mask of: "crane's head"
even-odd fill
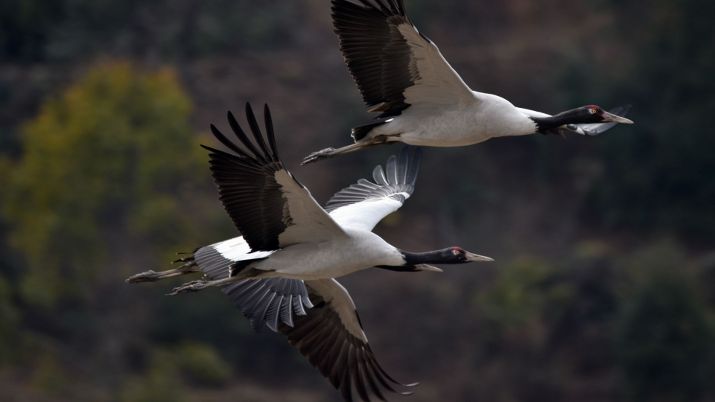
[[[443,249],[420,253],[414,253],[405,251],[401,251],[405,263],[399,267],[380,267],[397,271],[425,271],[440,272],[443,270],[428,264],[463,264],[473,262],[489,262],[494,261],[492,258],[485,256],[469,252],[459,247],[456,246]]]
[[[555,115],[547,117],[530,117],[537,124],[537,131],[541,133],[551,133],[553,130],[563,126],[585,124],[633,124],[632,120],[607,111],[596,105],[588,105],[565,111]],[[620,108],[616,109],[627,111],[628,108]]]
[[[460,264],[472,262],[490,262],[494,261],[492,258],[485,256],[469,252],[457,246],[447,248],[439,251],[439,258],[442,260],[435,263],[450,264]]]
[[[575,120],[568,123],[570,124],[597,123],[608,123],[631,124],[635,123],[632,120],[606,111],[598,105],[588,105],[566,112],[556,116],[567,116],[572,119]]]

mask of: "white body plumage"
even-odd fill
[[[281,277],[285,278],[309,280],[341,277],[358,271],[380,265],[397,266],[404,264],[404,258],[400,252],[377,235],[368,231],[356,229],[345,229],[346,236],[329,241],[316,243],[301,243],[277,251],[268,258],[250,266],[257,269],[270,271],[260,277]]]
[[[401,142],[418,146],[443,147],[454,147],[472,145],[497,137],[527,135],[535,133],[537,129],[535,122],[528,116],[505,99],[491,94],[473,92],[474,96],[473,100],[453,105],[447,105],[436,107],[424,107],[414,106],[405,110],[400,116],[373,130],[368,137],[386,136],[389,142]]]

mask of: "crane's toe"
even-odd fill
[[[181,293],[196,292],[204,289],[209,286],[209,282],[202,280],[197,280],[195,281],[191,281],[173,289],[168,295],[177,295]]]

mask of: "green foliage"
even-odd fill
[[[578,382],[616,373],[619,387],[635,401],[661,401],[704,400],[713,392],[710,380],[715,374],[715,331],[712,306],[700,295],[709,290],[709,284],[696,282],[694,274],[704,275],[674,242],[660,240],[629,255],[620,254],[597,242],[584,242],[556,265],[528,258],[520,258],[500,269],[492,284],[474,296],[480,343],[476,360],[480,366],[493,359],[492,369],[509,383],[520,382],[529,385],[521,390],[539,389],[538,396],[550,395],[551,400],[579,400],[579,397],[567,396],[570,387],[579,388]],[[516,390],[512,397],[520,401],[526,397]]]
[[[207,386],[216,386],[225,385],[230,379],[232,374],[232,370],[216,351],[215,349],[207,345],[198,343],[187,343],[179,346],[174,353],[178,368],[188,380],[198,385]]]
[[[225,385],[231,377],[232,373],[231,369],[213,347],[199,343],[185,343],[174,347],[158,349],[152,352],[147,368],[129,380],[123,387],[121,400],[125,402],[141,402],[180,401],[184,399],[186,385],[190,383],[199,386],[215,387]]]
[[[66,372],[63,368],[57,357],[55,352],[50,350],[45,350],[36,360],[33,365],[32,376],[31,381],[33,388],[40,390],[45,396],[61,397],[67,395],[68,390],[72,388]]]
[[[189,102],[169,69],[145,74],[125,63],[100,65],[58,98],[46,102],[38,116],[25,126],[23,140],[24,154],[11,173],[4,205],[5,218],[12,226],[10,241],[25,258],[28,268],[22,283],[22,295],[31,303],[49,307],[60,301],[87,297],[100,272],[110,269],[112,259],[119,255],[142,252],[146,240],[151,239],[151,250],[174,244],[187,234],[187,222],[176,206],[176,198],[190,189],[196,178],[194,174],[201,162],[194,152],[186,152],[194,147],[194,139],[188,124]],[[134,250],[117,250],[112,247],[116,240],[124,237],[133,239]]]
[[[695,287],[673,270],[659,270],[649,276],[629,298],[621,320],[619,333],[619,360],[625,376],[626,384],[635,401],[671,401],[698,400],[708,386],[713,374],[713,342],[715,335],[707,313]]]
[[[501,270],[494,287],[487,293],[477,296],[477,304],[482,307],[485,318],[505,330],[520,330],[529,324],[539,320],[541,312],[548,296],[544,291],[549,278],[554,275],[554,269],[540,261],[525,258],[510,264],[506,269]]]
[[[9,283],[0,275],[0,366],[9,363],[13,360],[15,352],[19,342],[19,330],[18,326],[20,317],[19,311],[14,304],[12,298],[12,290]]]
[[[120,400],[123,402],[180,402],[184,400],[184,388],[180,380],[179,372],[171,353],[167,351],[155,351],[152,356],[148,370],[127,382],[122,392]]]

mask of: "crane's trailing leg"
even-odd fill
[[[180,293],[199,291],[209,287],[215,287],[224,286],[233,283],[249,279],[256,279],[268,275],[273,271],[267,270],[263,270],[252,268],[245,268],[251,263],[257,261],[255,260],[250,260],[248,261],[243,261],[241,266],[241,264],[229,267],[229,276],[225,278],[214,280],[197,280],[189,282],[175,288],[167,295],[176,295]],[[263,260],[263,258],[257,260],[259,260]]]
[[[365,147],[372,145],[371,143],[354,143],[337,149],[332,147],[323,149],[312,153],[305,157],[301,164],[304,165],[332,157],[338,155],[354,152]]]
[[[136,274],[126,279],[126,282],[132,284],[150,282],[155,282],[160,280],[184,275],[193,273],[200,272],[199,268],[192,257],[187,257],[174,261],[175,264],[182,264],[179,268],[172,269],[158,272],[151,270]]]
[[[240,277],[235,276],[217,280],[197,280],[186,283],[180,286],[173,289],[168,295],[177,295],[181,293],[192,292],[196,292],[204,289],[210,287],[224,286],[225,285],[243,280],[244,279]]]

